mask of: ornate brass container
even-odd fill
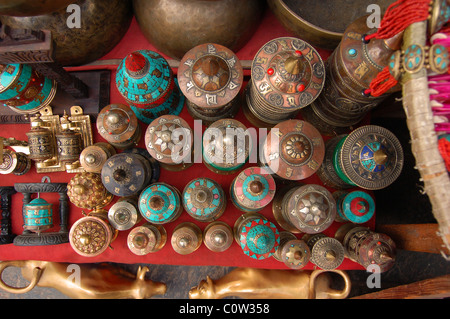
[[[324,186],[313,184],[306,184],[308,185],[288,187],[277,194],[273,202],[273,214],[279,225],[284,229],[293,233],[301,233],[314,234],[322,232],[328,228],[334,222],[336,215],[336,203],[331,193]]]
[[[347,192],[343,191],[337,192],[336,196],[333,192],[333,197],[335,198],[337,207],[338,207],[337,211],[339,216],[338,220],[340,221],[351,222],[355,224],[362,224],[369,221],[374,215],[375,211],[375,203],[373,199],[367,192],[357,190],[355,191]]]
[[[98,115],[96,123],[99,134],[110,144],[119,149],[125,149],[137,145],[141,136],[141,128],[136,116],[129,106],[124,104],[110,104],[103,108]]]
[[[150,253],[154,253],[160,250],[165,246],[167,239],[167,233],[165,229],[162,225],[154,225],[149,223],[145,223],[144,225],[133,228],[128,235],[127,240],[127,244],[130,251],[137,255],[146,255]]]
[[[265,5],[261,0],[217,0],[201,1],[179,0],[134,0],[133,3],[136,19],[144,35],[158,50],[175,59],[180,60],[191,49],[198,45],[210,42],[220,44],[236,52],[247,43],[259,25]]]
[[[163,168],[173,171],[179,171],[190,167],[193,163],[193,152],[194,134],[188,123],[181,117],[174,115],[163,115],[152,121],[147,128],[145,134],[145,146],[151,156],[158,161]]]
[[[252,150],[252,138],[245,125],[238,121],[233,119],[221,119],[211,124],[205,131],[203,135],[203,158],[205,166],[215,173],[222,174],[232,174],[236,172],[245,164],[249,157]]]
[[[265,207],[270,204],[275,195],[276,189],[276,184],[268,169],[261,167],[249,167],[240,172],[232,182],[230,186],[230,195],[232,203],[240,210],[246,212],[256,212],[261,210]]]
[[[343,262],[345,257],[345,253],[343,245],[337,239],[329,237],[325,235],[320,233],[321,234],[306,235],[302,238],[306,243],[310,249],[311,252],[310,261],[318,267],[324,270],[333,270],[339,267]]]
[[[196,220],[203,222],[211,222],[220,218],[225,211],[227,202],[225,193],[220,184],[213,180],[208,178],[197,178],[187,183],[187,184],[182,193],[182,200],[184,208],[189,215]]]
[[[193,223],[189,222],[185,222],[176,226],[173,232],[171,239],[171,244],[175,252],[179,254],[184,255],[190,254],[197,250],[201,246],[202,242],[202,231],[198,226]]]
[[[28,136],[28,144],[30,153],[28,156],[30,159],[36,161],[37,163],[41,163],[52,158],[55,154],[55,145],[53,141],[54,137],[50,129],[47,128],[44,122],[40,117],[40,113],[37,113],[35,117],[31,119],[31,130],[25,134]]]
[[[324,64],[319,54],[311,45],[300,39],[289,37],[285,37],[272,40],[265,44],[254,57],[251,72],[251,79],[246,90],[246,116],[255,126],[270,127],[296,116],[299,110],[311,104],[321,92],[324,85],[325,77]]]
[[[76,221],[72,226],[69,233],[69,242],[74,251],[80,255],[86,257],[94,257],[103,253],[110,245],[117,235],[117,231],[109,224],[107,217],[107,211],[103,210],[98,210],[89,213],[89,215],[83,217]]]
[[[137,196],[131,196],[129,197],[122,197],[113,205],[112,205],[108,211],[108,219],[111,225],[116,229],[122,231],[129,230],[140,222],[142,218],[137,206]]]
[[[286,231],[280,231],[280,243],[279,248],[278,248],[273,256],[277,261],[282,262],[283,262],[281,253],[284,245],[289,241],[292,240],[297,239],[295,235],[293,233]]]
[[[37,198],[24,205],[23,209],[24,211],[24,223],[23,227],[25,231],[30,231],[38,234],[44,231],[53,227],[53,204],[49,203],[45,200],[41,198]]]
[[[125,99],[140,120],[149,125],[157,117],[168,114],[179,115],[183,107],[185,99],[184,95],[180,91],[178,85],[175,80],[172,70],[165,58],[156,52],[145,50],[140,50],[131,53],[119,64],[116,75],[116,85],[119,92]]]
[[[110,204],[113,199],[113,195],[109,192],[103,184],[100,174],[87,172],[78,173],[71,178],[67,186],[67,194],[71,202],[76,206],[80,208],[92,210],[98,208],[102,208]]]
[[[132,21],[133,15],[131,0],[80,0],[68,2],[71,4],[75,4],[80,7],[79,16],[80,27],[69,28],[67,22],[73,19],[69,16],[78,11],[71,11],[67,12],[66,7],[61,7],[59,11],[43,13],[39,16],[15,17],[0,16],[1,23],[13,28],[37,30],[49,30],[52,34],[54,53],[54,61],[64,66],[68,66],[83,65],[97,60],[105,55],[117,45],[123,37]],[[29,2],[28,0],[26,5],[28,9],[32,9],[36,2],[44,2],[40,0]]]
[[[186,104],[189,112],[194,119],[202,120],[204,125],[208,125],[222,118],[233,118],[239,110],[240,100],[240,92],[243,82],[243,69],[240,61],[234,53],[226,47],[212,43],[206,43],[197,46],[186,53],[181,60],[177,75],[180,88],[187,99]]]
[[[265,217],[258,213],[253,212],[242,215],[236,220],[233,231],[234,233],[234,238],[243,251],[245,255],[258,260],[266,259],[274,255],[279,247],[280,243],[280,235],[276,226]]]
[[[49,105],[53,100],[56,94],[57,88],[56,82],[49,79],[33,70],[31,66],[27,64],[0,64],[0,102],[3,106],[8,107],[20,114],[30,114],[35,113]]]
[[[110,143],[99,142],[85,148],[84,148],[80,155],[80,163],[86,172],[101,173],[102,168],[105,163],[107,159],[116,154],[116,150],[114,148]]]
[[[160,166],[158,161],[152,157],[149,153],[145,148],[136,147],[134,148],[130,148],[123,151],[123,153],[127,153],[136,154],[140,155],[147,159],[151,166],[151,173],[150,184],[157,183],[160,177]]]
[[[66,168],[75,162],[78,162],[81,153],[83,149],[83,145],[82,134],[79,132],[71,129],[71,122],[68,115],[65,112],[64,115],[61,119],[61,131],[55,134],[57,150],[59,161],[64,164],[65,164]]]
[[[219,221],[215,221],[207,225],[203,232],[203,241],[206,247],[210,250],[214,252],[222,252],[230,248],[233,242],[233,232],[230,226],[223,222]]]
[[[288,268],[295,269],[300,269],[306,266],[310,259],[311,253],[309,248],[307,244],[302,240],[297,239],[293,239],[286,242],[280,249],[281,259]]]
[[[263,151],[264,161],[274,173],[284,179],[293,180],[300,180],[308,178],[318,170],[324,159],[325,147],[323,139],[321,135],[317,129],[309,123],[301,120],[288,120],[274,126],[269,133],[263,145]]]
[[[123,152],[110,157],[103,166],[101,173],[101,178],[104,185],[107,190],[114,195],[122,197],[137,195],[150,183],[152,176],[152,168],[150,163],[144,156],[137,154]]]
[[[139,197],[138,204],[138,208],[144,219],[153,224],[165,224],[176,220],[181,214],[183,210],[183,207],[181,203],[181,193],[174,187],[165,183],[159,183],[155,183],[149,186],[142,191]]]
[[[9,149],[3,149],[3,161],[0,165],[0,174],[13,174],[18,176],[26,174],[30,170],[31,166],[31,161],[25,153],[19,152],[15,152]]]
[[[385,234],[377,233],[368,228],[350,223],[340,226],[334,237],[341,242],[345,249],[346,256],[353,261],[360,264],[366,268],[373,264],[380,266],[380,272],[385,272],[392,268],[395,263],[396,251],[396,246],[392,239]]]

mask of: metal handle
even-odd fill
[[[351,282],[350,278],[346,272],[341,270],[314,270],[311,274],[309,292],[309,299],[315,299],[316,297],[315,286],[315,281],[317,277],[321,274],[325,272],[334,272],[342,276],[346,285],[342,291],[331,289],[326,292],[331,299],[344,299],[349,295],[351,288]]]
[[[28,292],[32,290],[36,286],[40,279],[43,270],[37,266],[33,270],[33,277],[30,282],[28,286],[21,288],[14,287],[10,286],[4,282],[2,278],[2,274],[5,269],[9,267],[18,267],[20,268],[26,265],[24,261],[7,261],[0,263],[0,288],[10,293],[19,294],[23,294]]]

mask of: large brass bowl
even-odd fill
[[[344,31],[350,23],[362,16],[375,12],[367,9],[370,4],[377,4],[380,9],[381,17],[389,5],[395,1],[391,0],[288,0],[267,0],[269,7],[283,26],[300,38],[308,42],[312,45],[323,49],[334,50],[341,40]]]
[[[66,7],[75,1],[72,0],[33,0],[0,0],[0,15],[21,16],[32,16],[37,15],[48,14]]]
[[[64,66],[73,66],[86,64],[94,61],[102,57],[116,46],[126,33],[132,21],[133,13],[131,0],[79,0],[72,2],[80,6],[80,16],[81,28],[68,28],[67,21],[71,13],[67,13],[65,8],[54,13],[36,16],[26,17],[1,16],[0,21],[5,24],[15,28],[38,30],[50,30],[52,33],[54,48],[54,60]]]
[[[144,35],[150,43],[163,53],[175,59],[181,60],[185,53],[197,45],[208,43],[214,43],[222,45],[235,52],[245,45],[259,25],[265,5],[265,1],[259,0],[133,0],[134,10],[137,21]]]

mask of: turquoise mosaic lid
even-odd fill
[[[346,219],[351,222],[358,224],[364,223],[370,220],[373,216],[375,212],[375,203],[372,197],[367,193],[363,191],[353,191],[346,195],[342,202],[342,212]]]
[[[141,215],[148,221],[155,224],[164,224],[173,221],[178,218],[181,212],[180,197],[176,189],[169,185],[164,183],[156,183],[149,186],[143,190],[139,197],[139,201],[138,205]]]
[[[243,225],[240,232],[239,237],[240,246],[246,255],[252,258],[259,260],[265,259],[271,257],[277,250],[280,244],[280,235],[278,230],[272,222],[260,218],[256,218]]]

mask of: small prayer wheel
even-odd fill
[[[231,202],[240,210],[246,212],[256,212],[261,210],[265,207],[270,204],[275,195],[276,189],[276,184],[268,169],[261,167],[249,167],[240,172],[232,182],[230,188]]]
[[[24,215],[24,223],[23,227],[24,229],[38,234],[43,231],[49,229],[53,227],[53,204],[49,203],[45,200],[41,198],[37,198],[24,205],[23,209]]]
[[[56,155],[55,144],[55,140],[53,135],[50,129],[46,127],[44,121],[40,117],[40,113],[37,113],[36,116],[31,119],[31,130],[25,134],[28,136],[28,144],[30,153],[28,156],[30,159],[36,161],[36,164],[43,163],[44,161],[52,159]]]
[[[324,270],[333,270],[339,267],[343,262],[345,257],[345,253],[343,245],[337,239],[329,237],[323,234],[318,234],[310,235],[306,234],[302,239],[306,242],[311,252],[310,261],[318,267]]]
[[[228,249],[232,245],[233,241],[233,232],[230,226],[223,222],[219,221],[215,221],[207,225],[203,232],[203,241],[206,247],[210,250],[214,252],[222,252]]]
[[[175,252],[179,254],[184,255],[190,254],[197,250],[201,246],[202,242],[202,231],[198,226],[193,223],[189,222],[185,222],[176,226],[173,232],[171,239],[171,244]]]
[[[292,269],[300,269],[306,266],[310,259],[311,253],[309,248],[307,244],[303,240],[297,239],[287,241],[282,247],[281,245],[280,249],[281,261],[288,267]]]
[[[108,219],[111,225],[116,229],[122,231],[129,230],[141,221],[142,217],[138,209],[137,204],[137,196],[131,196],[129,197],[122,197],[113,205],[112,205],[108,211]]]
[[[211,222],[220,218],[225,211],[226,207],[226,196],[220,184],[209,178],[196,178],[188,183],[184,189],[182,195],[182,199],[184,208],[189,215],[196,220],[203,222]]]
[[[316,172],[323,162],[325,149],[323,138],[316,128],[307,122],[300,120],[288,120],[274,126],[270,131],[263,145],[263,151],[264,161],[275,174],[284,179],[293,180],[300,180],[308,178]]]
[[[80,155],[80,163],[86,172],[101,173],[102,167],[106,163],[107,159],[116,154],[116,151],[112,145],[108,143],[100,142],[84,148]]]
[[[279,247],[273,256],[277,261],[283,262],[281,253],[282,251],[282,249],[285,243],[291,240],[297,239],[297,238],[293,233],[286,231],[280,231],[280,243]]]
[[[128,235],[127,240],[127,244],[130,251],[136,255],[144,256],[150,253],[154,253],[160,250],[165,246],[167,239],[167,233],[165,229],[162,225],[154,225],[149,223],[145,223],[144,225],[133,228]]]
[[[202,120],[204,125],[209,125],[218,120],[224,118],[233,118],[239,110],[240,100],[239,94],[243,81],[243,68],[237,56],[230,50],[222,45],[211,43],[205,43],[194,47],[185,54],[181,60],[178,70],[178,80],[181,90],[187,99],[186,104],[189,112],[194,119]]]
[[[339,216],[338,220],[340,221],[351,222],[356,224],[360,224],[368,222],[375,214],[375,203],[372,197],[366,192],[357,190],[349,192],[341,191],[337,194],[332,196],[336,199],[337,212]]]
[[[125,149],[136,146],[139,142],[141,135],[141,127],[135,114],[129,105],[122,104],[109,104],[102,109],[98,115],[96,123],[99,134],[109,143],[117,149]]]
[[[183,207],[181,203],[181,195],[177,188],[167,184],[159,182],[152,184],[143,190],[140,195],[138,201],[138,207],[141,214],[148,222],[155,224],[166,224],[175,221],[181,214],[183,210]]]
[[[3,161],[0,165],[0,174],[6,175],[7,174],[13,174],[19,176],[26,174],[30,170],[31,166],[31,161],[25,153],[19,152],[15,152],[9,149],[3,149]]]
[[[81,172],[83,173],[78,173],[71,178],[67,186],[67,194],[71,203],[80,208],[92,210],[98,208],[102,208],[110,204],[114,197],[106,188],[103,184],[100,174],[87,172]]]
[[[61,131],[55,135],[56,139],[56,144],[58,157],[60,162],[65,164],[66,166],[78,161],[81,153],[83,149],[83,145],[82,134],[78,132],[71,129],[71,122],[66,112],[61,119]]]

